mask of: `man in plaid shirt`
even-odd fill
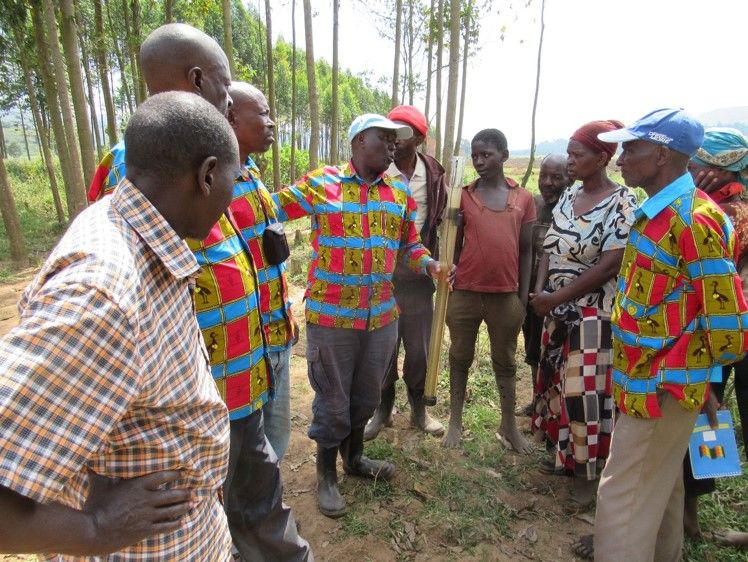
[[[396,262],[400,260],[413,270],[434,277],[440,275],[440,267],[421,243],[415,225],[416,205],[407,186],[384,173],[393,160],[395,138],[408,138],[413,133],[408,125],[399,125],[380,115],[366,114],[354,119],[348,134],[352,150],[352,161],[341,167],[327,166],[311,172],[292,186],[273,195],[279,205],[278,220],[291,220],[306,216],[312,216],[312,261],[309,268],[306,301],[308,377],[315,392],[313,407],[314,416],[308,435],[317,442],[318,503],[321,513],[331,517],[341,517],[346,511],[345,503],[337,488],[336,459],[339,448],[346,473],[364,477],[389,479],[396,468],[389,462],[372,460],[363,455],[364,427],[379,403],[382,381],[396,342],[398,309],[393,294],[392,275]]]
[[[239,160],[238,144],[226,120],[211,104],[191,94],[171,92],[151,97],[140,106],[131,119],[126,132],[128,173],[115,194],[84,211],[73,223],[21,298],[19,325],[0,341],[0,514],[0,552],[49,552],[45,559],[66,560],[115,552],[117,560],[230,560],[231,538],[218,494],[226,472],[229,446],[228,415],[211,377],[207,354],[194,314],[191,295],[199,266],[183,239],[190,236],[204,237],[229,203]]]

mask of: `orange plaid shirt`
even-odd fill
[[[198,502],[177,531],[152,537],[117,553],[116,560],[230,560],[230,534],[216,494],[227,472],[229,429],[227,410],[212,381],[206,350],[194,314],[191,292],[198,266],[192,253],[140,191],[125,179],[114,196],[92,206],[76,219],[21,298],[19,325],[0,341],[0,484],[41,503],[56,501],[80,509],[87,493],[87,470],[113,478],[131,478],[158,471],[180,469],[186,476],[173,486],[193,488]],[[48,559],[71,560],[76,557],[47,555]]]

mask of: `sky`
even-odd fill
[[[546,0],[544,41],[536,126],[536,141],[568,138],[578,127],[591,120],[616,118],[628,124],[652,109],[669,106],[683,107],[695,116],[717,108],[748,105],[748,73],[745,69],[745,24],[748,20],[748,0]],[[492,10],[481,18],[480,50],[469,61],[463,137],[469,139],[482,128],[495,127],[505,132],[511,149],[526,149],[530,144],[530,129],[540,25],[540,0],[509,0],[494,0]],[[340,65],[355,72],[371,72],[375,81],[381,77],[383,90],[389,93],[394,51],[393,41],[382,38],[368,7],[381,7],[383,0],[340,0]],[[315,56],[332,60],[332,0],[313,0]],[[273,34],[291,40],[291,0],[272,0]],[[302,0],[296,0],[297,42],[303,49],[304,35]],[[416,97],[415,105],[424,108],[423,92]],[[421,74],[425,91],[425,63]],[[446,101],[446,71],[443,97]]]

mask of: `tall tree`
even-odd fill
[[[395,7],[396,16],[395,31],[395,47],[393,67],[391,104],[392,108],[398,105],[399,77],[399,68],[401,52],[402,34],[402,0],[396,0]]]
[[[31,159],[29,146],[26,125],[25,126],[24,110],[23,106],[19,100],[17,104],[20,119],[19,124],[21,128],[23,140],[24,140],[25,151],[27,155],[27,159],[30,161]]]
[[[173,14],[174,0],[165,0],[164,7],[164,24],[172,23],[174,18],[173,19]]]
[[[540,37],[538,47],[535,87],[531,120],[531,139],[530,156],[527,169],[522,179],[521,185],[525,187],[531,175],[534,161],[536,147],[535,142],[535,138],[536,132],[535,128],[537,103],[539,92],[541,69],[542,48],[544,35],[544,14],[545,0],[541,0]]]
[[[52,194],[58,223],[62,225],[65,221],[65,216],[58,187],[53,158],[51,152],[47,129],[42,120],[42,113],[33,84],[31,67],[25,45],[24,37],[21,31],[21,26],[17,24],[13,28],[14,37],[19,50],[19,60],[23,74],[35,123],[39,135],[43,159],[47,173]]]
[[[332,100],[331,123],[331,137],[330,160],[333,165],[339,161],[339,139],[340,135],[339,128],[340,114],[339,105],[339,70],[338,47],[339,11],[340,0],[333,0],[333,43],[332,66]]]
[[[454,147],[454,155],[459,155],[462,136],[464,113],[466,95],[467,77],[468,62],[469,56],[469,49],[473,31],[473,23],[475,19],[474,11],[475,7],[473,0],[467,0],[463,14],[463,51],[461,87],[459,114],[457,130]]]
[[[5,143],[4,137],[2,120],[0,118],[0,158],[6,158],[8,157],[6,144]]]
[[[28,253],[12,191],[4,161],[4,159],[0,158],[0,212],[10,244],[10,249],[11,257],[16,267],[21,268],[28,266]],[[4,136],[0,127],[0,137]]]
[[[222,13],[223,19],[223,42],[224,50],[229,61],[229,65],[232,78],[236,78],[236,71],[233,50],[232,19],[232,13],[231,0],[221,0]],[[270,9],[267,0],[266,0],[266,11]],[[267,52],[272,53],[272,49]],[[270,60],[271,56],[267,59]]]
[[[106,54],[106,38],[104,35],[104,20],[101,9],[101,0],[93,0],[94,10],[94,27],[95,31],[94,40],[94,51],[96,54],[96,65],[99,71],[99,82],[104,99],[104,108],[106,111],[106,129],[110,147],[117,144],[117,117],[114,111],[114,102],[112,99],[112,91],[109,85],[109,67]]]
[[[267,58],[267,77],[268,87],[267,89],[270,117],[273,122],[277,121],[275,88],[273,51],[272,38],[272,18],[271,13],[270,0],[265,0],[266,30]],[[273,191],[280,189],[281,181],[280,159],[279,146],[280,141],[277,137],[272,146],[273,176]],[[278,136],[276,131],[276,137]]]
[[[318,166],[318,160],[320,127],[319,108],[317,94],[316,73],[313,46],[313,28],[311,4],[310,0],[303,0],[305,28],[306,58],[306,63],[311,125],[310,130],[309,157],[310,168],[315,170]]]
[[[126,67],[125,61],[128,50],[128,44],[130,40],[129,25],[128,21],[126,0],[123,3],[124,12],[123,16],[125,32],[124,48],[120,48],[119,40],[116,34],[113,34],[112,40],[114,53],[117,60],[121,82],[122,93],[120,106],[124,112],[124,103],[127,102],[129,113],[133,113],[135,104],[130,87],[128,85],[128,78],[125,73]],[[113,22],[110,5],[112,3],[107,1],[106,6],[107,18],[110,30],[116,29]],[[113,71],[109,71],[108,80],[110,80],[110,90],[114,92]]]
[[[427,37],[427,75],[426,82],[425,105],[425,110],[424,112],[428,123],[430,124],[431,119],[429,114],[432,90],[432,77],[433,55],[434,31],[434,18],[435,0],[431,0],[428,14],[427,27],[428,32]]]
[[[67,195],[68,215],[72,219],[86,207],[86,187],[81,167],[81,158],[76,138],[74,121],[68,91],[65,69],[62,54],[60,50],[56,18],[51,0],[42,0],[42,13],[44,17],[44,29],[49,39],[49,44],[55,75],[55,88],[58,96],[64,131],[64,139],[57,139],[58,149],[61,141],[67,145],[67,155],[69,159],[70,179],[70,184],[65,186]]]
[[[87,96],[92,128],[95,141],[95,146],[99,156],[101,156],[103,145],[103,135],[99,127],[99,122],[97,108],[97,99],[94,94],[94,85],[91,68],[91,63],[86,46],[87,41],[82,34],[79,39],[81,58],[81,63],[83,68],[86,85]]]
[[[435,154],[437,158],[441,158],[442,154],[442,76],[443,54],[444,43],[443,39],[444,31],[444,25],[443,21],[444,15],[444,4],[445,0],[438,0],[437,14],[436,19],[436,51],[437,49],[435,96],[436,98],[436,115],[435,134],[436,138],[435,147]]]
[[[84,91],[81,69],[81,59],[78,47],[78,33],[72,0],[60,0],[62,25],[61,26],[65,60],[68,73],[79,144],[83,167],[83,174],[86,185],[90,185],[96,165],[92,132]]]
[[[449,60],[449,67],[444,139],[443,144],[442,163],[445,168],[446,177],[450,177],[451,167],[451,160],[455,129],[455,122],[459,68],[460,20],[460,0],[450,0],[449,25],[449,43],[450,47]]]
[[[297,94],[296,71],[296,18],[295,14],[296,6],[296,0],[291,0],[292,34],[292,49],[291,72],[291,138],[290,161],[290,176],[294,181],[297,177],[296,170],[296,148],[297,144],[296,135],[296,112]]]
[[[131,0],[132,29],[131,38],[131,64],[134,70],[133,76],[134,78],[134,90],[136,90],[136,98],[139,105],[147,96],[147,90],[144,77],[140,66],[139,53],[142,40],[142,20],[139,0]]]

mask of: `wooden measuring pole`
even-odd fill
[[[424,396],[423,400],[426,405],[432,406],[436,404],[436,389],[440,367],[441,347],[443,339],[446,312],[449,294],[447,275],[453,261],[457,231],[464,167],[464,157],[453,157],[449,182],[448,202],[442,225],[439,257],[443,274],[437,282],[434,312],[430,336]]]

